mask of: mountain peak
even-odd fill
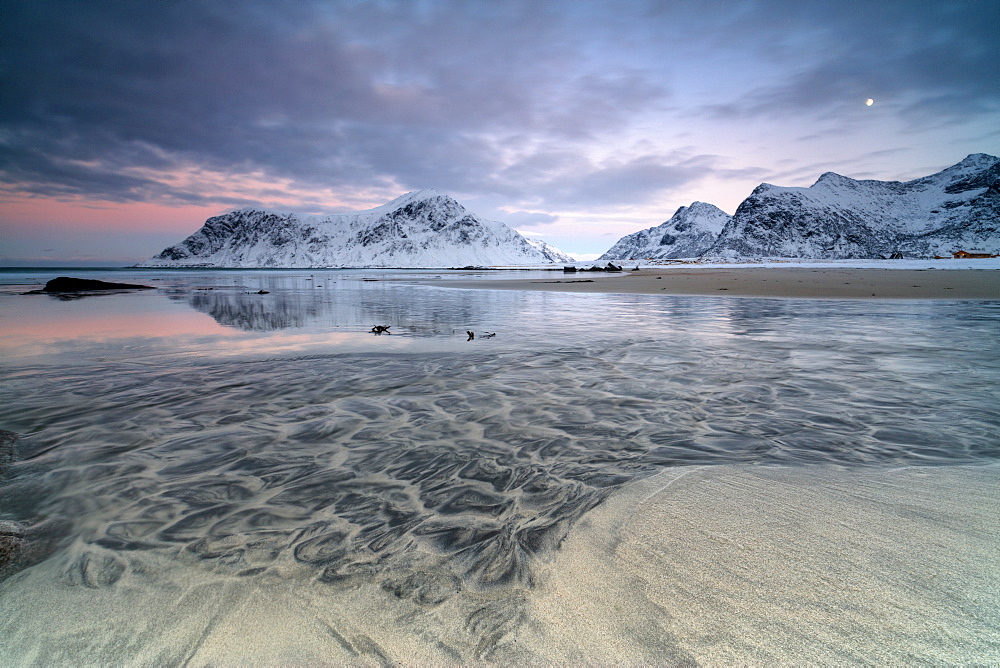
[[[836,185],[854,182],[854,179],[849,178],[832,171],[829,171],[822,174],[813,185]]]
[[[443,198],[454,201],[453,198],[438,190],[433,188],[427,188],[409,192],[391,201],[384,206],[389,207],[404,206],[411,203],[424,201],[432,199]]]
[[[932,181],[942,181],[948,183],[947,190],[951,193],[990,187],[997,178],[997,171],[1000,167],[1000,158],[983,153],[977,153],[969,155],[960,162],[924,179]]]
[[[717,215],[718,214],[729,215],[713,204],[701,201],[694,201],[688,208],[690,212],[702,214],[708,213]]]
[[[450,196],[438,190],[432,188],[428,188],[406,193],[384,204],[366,211],[372,214],[384,215],[404,208],[431,202],[442,205],[443,208],[463,212],[467,211],[462,205]]]
[[[689,206],[680,206],[670,219],[655,227],[646,229],[623,237],[610,249],[597,260],[662,259],[673,259],[699,256],[712,245],[731,217],[713,204],[696,201]]]
[[[946,168],[934,176],[942,175],[953,178],[958,177],[962,177],[991,169],[1000,164],[1000,158],[983,153],[968,154],[968,156],[958,163]]]
[[[988,167],[1000,161],[998,157],[983,153],[974,153],[969,155],[955,166],[984,167]]]

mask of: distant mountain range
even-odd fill
[[[469,212],[455,200],[435,190],[423,190],[404,195],[382,206],[362,212],[318,216],[253,209],[240,210],[208,219],[199,231],[137,266],[148,267],[231,267],[246,268],[395,267],[503,266],[574,262],[572,257],[541,241],[530,241],[500,222],[485,220]]]
[[[949,256],[957,250],[985,250],[995,253],[1000,249],[1000,157],[974,153],[955,165],[932,175],[906,182],[851,179],[831,172],[825,173],[809,188],[781,187],[762,183],[729,217],[715,207],[700,202],[680,209],[665,224],[621,238],[600,260],[661,259],[685,257],[714,257],[730,259],[769,257],[837,259],[889,257],[897,252],[909,257]]]
[[[760,185],[741,203],[732,217],[711,204],[697,202],[679,209],[666,223],[622,237],[598,261],[653,260],[702,257],[730,259],[771,258],[878,258],[901,254],[908,257],[949,256],[958,250],[1000,251],[1000,157],[974,153],[955,165],[932,175],[906,182],[856,180],[827,171],[809,188]],[[573,258],[542,241],[526,239],[503,223],[481,219],[450,197],[434,190],[412,192],[368,211],[320,216],[245,209],[208,219],[199,231],[140,265],[146,267],[276,267],[299,268],[340,267],[394,267],[509,266],[575,262]]]

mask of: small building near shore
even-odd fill
[[[968,251],[960,250],[953,253],[953,258],[958,259],[981,258],[990,258],[999,257],[996,255],[981,251]]]

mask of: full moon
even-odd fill
[[[865,103],[866,105],[870,107],[871,106],[874,104],[874,100],[870,98],[868,98]]]

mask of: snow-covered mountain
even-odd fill
[[[557,263],[569,263],[577,261],[573,257],[542,240],[536,239],[526,238],[527,242],[546,257],[548,262]]]
[[[898,252],[906,256],[947,256],[958,250],[1000,251],[1000,158],[984,154],[973,154],[957,164],[938,173],[906,182],[866,180],[856,180],[830,172],[824,174],[809,188],[760,185],[742,202],[714,245],[705,252],[705,256],[730,258],[771,257],[824,258],[828,259],[885,257]]]
[[[138,266],[149,267],[273,267],[296,268],[342,267],[426,267],[520,265],[572,261],[565,254],[547,245],[540,249],[501,222],[485,220],[469,212],[455,200],[435,190],[423,190],[404,195],[384,205],[362,212],[318,216],[253,209],[240,210],[208,219],[200,230]]]
[[[614,246],[597,259],[597,260],[662,259],[691,258],[700,256],[713,245],[723,228],[730,221],[730,216],[712,204],[701,202],[694,202],[688,207],[681,206],[670,219],[660,225],[622,237]]]

